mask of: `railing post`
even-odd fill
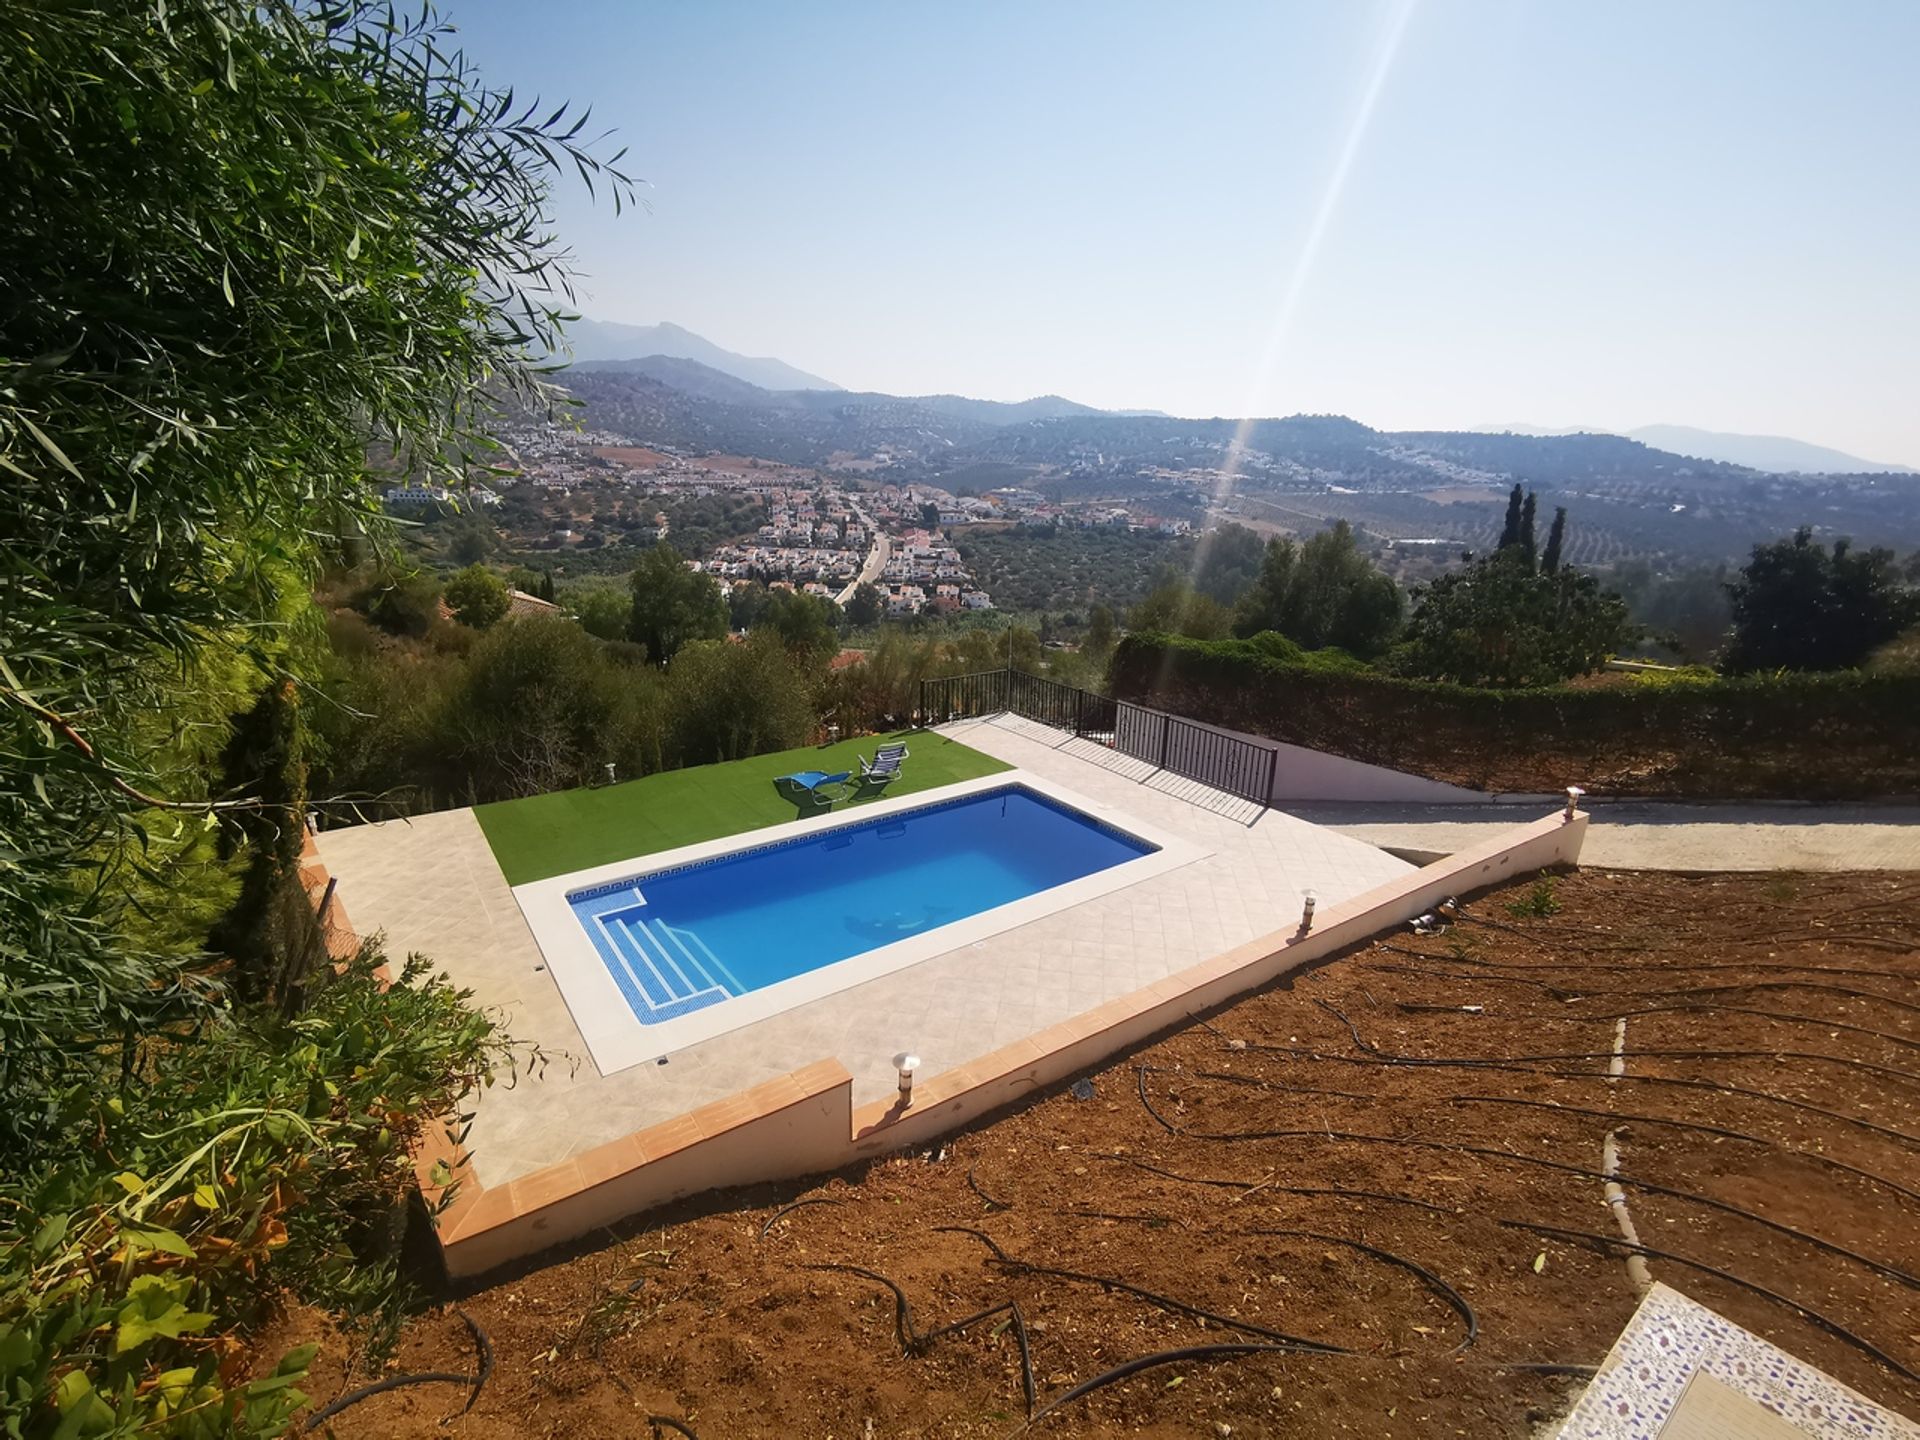
[[[1074,717],[1073,732],[1077,738],[1082,733],[1083,727],[1082,721],[1084,692],[1077,687],[1073,689],[1074,703]]]
[[[1267,779],[1263,794],[1259,798],[1261,805],[1270,805],[1273,798],[1277,775],[1278,749],[1274,748],[1268,751],[1269,761],[1267,771]]]
[[[1171,716],[1163,712],[1161,716],[1162,722],[1162,729],[1158,766],[1161,770],[1166,770],[1169,755]]]

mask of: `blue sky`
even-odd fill
[[[489,81],[589,101],[621,134],[649,207],[617,218],[570,185],[556,195],[556,221],[587,274],[581,308],[600,319],[678,322],[733,350],[776,356],[849,387],[1015,399],[1054,391],[1088,403],[1201,415],[1337,411],[1385,428],[1454,427],[1509,421],[1625,428],[1654,421],[1796,436],[1876,459],[1920,463],[1920,5],[1910,0],[1546,3],[1518,0],[1325,0],[1315,3],[735,4],[445,0],[445,13]]]

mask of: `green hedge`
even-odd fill
[[[1255,640],[1203,641],[1149,634],[1125,636],[1112,661],[1113,694],[1204,721],[1464,785],[1507,793],[1554,791],[1576,782],[1592,792],[1694,798],[1879,798],[1920,794],[1920,676],[1850,672],[1728,678],[1681,684],[1493,691],[1401,678],[1276,657]]]

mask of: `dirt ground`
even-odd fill
[[[638,467],[659,468],[671,463],[671,457],[646,447],[601,447],[592,451],[596,456],[623,464]]]
[[[492,1368],[469,1414],[461,1380],[404,1386],[324,1421],[336,1436],[559,1436],[1004,1437],[1024,1432],[1023,1331],[1041,1435],[1519,1437],[1549,1432],[1582,1384],[1577,1369],[1600,1362],[1636,1303],[1601,1176],[1605,1136],[1618,1128],[1627,1206],[1657,1277],[1908,1415],[1920,1414],[1920,1026],[1920,875],[1674,875],[1589,871],[1476,896],[1439,935],[1404,932],[1347,952],[1193,1024],[935,1148],[811,1181],[705,1197],[491,1281],[409,1322],[387,1374],[475,1371],[477,1346],[456,1305],[487,1334]],[[322,1404],[371,1377],[342,1375],[334,1344],[310,1388]],[[1074,1399],[1075,1388],[1122,1364],[1178,1349],[1190,1352]],[[1621,1015],[1626,1079],[1606,1078]]]

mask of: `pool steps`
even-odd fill
[[[694,932],[644,917],[644,900],[633,908],[599,914],[594,918],[607,949],[620,962],[613,972],[616,982],[640,1020],[649,1023],[711,1004],[743,992],[740,984]]]

